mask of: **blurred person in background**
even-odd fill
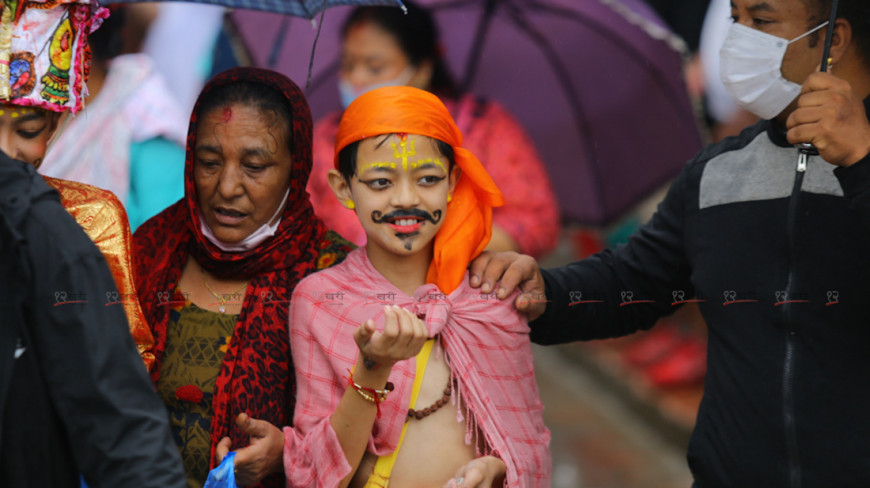
[[[662,19],[670,28],[674,32],[684,40],[689,51],[693,54],[698,50],[702,33],[702,24],[709,5],[712,0],[644,0]]]
[[[226,9],[222,6],[180,1],[174,2],[159,2],[157,14],[149,26],[147,34],[142,44],[142,51],[152,60],[155,69],[172,88],[172,97],[177,102],[179,111],[185,116],[189,115],[206,81],[215,73],[215,49],[220,37]]]
[[[446,67],[435,22],[429,13],[411,2],[403,2],[409,11],[387,7],[361,7],[354,10],[344,24],[340,88],[343,107],[347,107],[354,98],[374,88],[392,85],[407,85],[427,90],[439,96],[452,114],[464,136],[464,146],[477,155],[505,196],[506,204],[494,210],[493,236],[488,248],[492,250],[515,250],[535,256],[543,256],[555,246],[560,226],[557,203],[547,174],[529,136],[504,108],[494,101],[470,94],[459,93]],[[314,125],[314,168],[307,188],[316,212],[327,225],[358,245],[365,244],[365,234],[356,215],[352,214],[336,200],[327,182],[327,174],[333,166],[334,147],[341,111],[326,116]]]
[[[709,8],[702,27],[699,50],[699,60],[703,73],[703,93],[707,115],[711,123],[711,133],[713,142],[717,142],[727,137],[737,135],[743,129],[758,121],[758,117],[751,112],[737,105],[725,88],[720,77],[720,52],[727,35],[731,22],[729,18],[730,12],[730,0],[711,0]]]
[[[144,54],[121,54],[128,17],[126,7],[113,7],[111,15],[88,40],[93,55],[88,82],[89,98],[83,110],[64,124],[39,171],[45,175],[89,184],[112,192],[123,202],[133,231],[146,220],[183,197],[184,144],[187,130],[186,116],[182,114],[162,77],[157,73],[149,57]]]

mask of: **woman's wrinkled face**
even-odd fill
[[[60,114],[43,109],[6,104],[1,104],[0,109],[0,149],[9,156],[32,165],[38,168],[42,162],[47,150],[47,145],[57,128]]]
[[[194,152],[194,181],[203,218],[218,240],[228,244],[238,243],[271,220],[278,209],[289,186],[292,162],[288,140],[289,128],[287,122],[281,119],[277,111],[264,112],[240,103],[217,107],[209,112],[198,122]]]

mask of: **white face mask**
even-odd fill
[[[764,119],[772,119],[778,115],[800,94],[801,86],[784,78],[781,71],[782,61],[789,44],[796,42],[827,25],[827,21],[791,41],[736,23],[732,25],[720,53],[720,75],[725,88],[737,104]]]
[[[343,79],[339,80],[339,89],[342,105],[345,109],[359,96],[369,91],[379,88],[391,86],[403,86],[408,84],[416,73],[409,64],[396,78],[386,81],[357,88],[347,80]]]
[[[276,211],[266,224],[263,225],[240,242],[232,244],[227,244],[217,239],[210,228],[206,223],[200,212],[201,231],[205,237],[217,247],[226,252],[242,252],[256,247],[270,237],[273,237],[282,219],[277,218],[284,209],[284,206],[288,198],[290,189],[288,188],[283,198]]]

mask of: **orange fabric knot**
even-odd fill
[[[180,387],[176,390],[176,396],[178,400],[185,401],[193,403],[200,403],[203,399],[204,395],[201,389],[200,390],[197,386],[188,384]]]

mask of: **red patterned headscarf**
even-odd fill
[[[214,414],[212,421],[212,465],[216,443],[224,436],[231,436],[233,449],[248,445],[248,440],[235,426],[235,418],[241,411],[280,427],[291,424],[295,401],[295,383],[289,346],[288,323],[289,299],[298,281],[316,269],[316,260],[327,229],[314,214],[305,188],[312,165],[312,123],[309,108],[301,90],[287,77],[271,71],[253,68],[235,68],[217,75],[204,87],[191,118],[188,135],[185,174],[185,197],[142,225],[134,235],[134,254],[140,275],[137,284],[141,305],[154,332],[156,365],[151,378],[157,382],[165,347],[170,301],[183,300],[181,296],[173,296],[185,262],[191,255],[203,268],[218,276],[250,279],[236,327],[217,377],[213,402]],[[241,252],[224,252],[207,240],[200,231],[200,212],[193,176],[197,126],[196,112],[204,97],[218,87],[240,81],[263,84],[282,94],[293,110],[291,131],[293,154],[289,198],[276,234],[253,249]],[[267,478],[262,486],[283,486],[283,477]]]

